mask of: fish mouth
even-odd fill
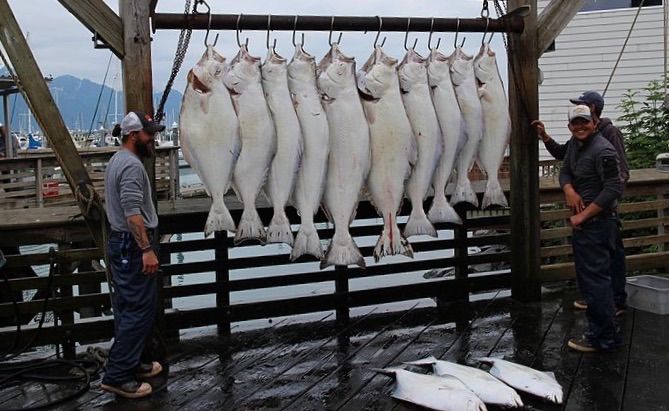
[[[325,93],[321,93],[320,96],[321,100],[325,103],[329,103],[328,104],[333,102],[337,99],[331,97]]]
[[[358,93],[361,99],[365,101],[370,101],[372,102],[379,101],[379,98],[376,98],[371,95],[367,90],[364,91],[359,88],[358,89]]]

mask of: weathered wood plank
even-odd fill
[[[662,268],[666,269],[669,265],[669,252],[652,253],[626,256],[626,265],[628,271],[646,270],[656,268]],[[573,279],[575,275],[573,263],[558,263],[560,264],[541,265],[541,275],[542,281],[547,282]]]
[[[120,17],[108,6],[101,0],[59,0],[59,2],[87,28],[93,33],[106,43],[118,58],[123,58],[125,53],[125,47],[123,39],[123,26]]]
[[[543,10],[541,14],[538,18],[537,27],[537,55],[540,57],[560,33],[568,24],[582,7],[585,3],[585,0],[552,0]]]

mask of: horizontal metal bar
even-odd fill
[[[382,20],[382,32],[406,32],[409,22],[408,32],[419,32],[490,32],[522,33],[524,29],[524,19],[517,15],[508,15],[500,19],[467,18],[384,17],[368,16],[334,16],[334,24],[331,16],[299,16],[295,25],[295,15],[250,15],[243,14],[240,19],[238,14],[211,14],[211,23],[209,23],[209,15],[204,14],[158,13],[153,16],[152,21],[153,30],[162,29],[182,29],[189,28],[197,30],[206,30],[209,26],[210,30],[267,30],[269,18],[269,30],[277,30],[292,31],[295,27],[297,31],[377,31]]]

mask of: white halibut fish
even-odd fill
[[[391,395],[395,398],[440,411],[486,411],[487,409],[484,403],[458,379],[453,377],[428,375],[411,372],[400,368],[374,369],[373,370],[395,378],[395,386]]]
[[[563,400],[563,390],[552,372],[542,372],[529,367],[514,363],[498,358],[483,357],[475,360],[493,365],[489,371],[492,375],[514,388],[537,396],[554,403],[561,404]]]
[[[423,202],[426,197],[434,175],[438,162],[441,157],[443,148],[441,131],[431,97],[428,82],[426,62],[412,47],[407,52],[403,60],[398,67],[402,100],[415,137],[417,150],[417,159],[406,188],[407,194],[412,204],[412,210],[404,230],[404,235],[408,237],[416,235],[429,235],[436,238],[438,233],[428,219],[423,207]]]
[[[475,368],[462,365],[447,361],[438,360],[432,356],[424,359],[405,363],[412,365],[431,365],[435,374],[439,376],[449,375],[458,378],[466,387],[477,395],[484,403],[488,404],[501,406],[507,408],[522,407],[524,406],[521,398],[515,390],[485,371]]]
[[[484,133],[478,151],[479,163],[487,175],[486,189],[482,201],[482,208],[496,205],[507,207],[508,203],[500,184],[498,177],[498,173],[504,157],[510,139],[511,125],[507,98],[497,65],[495,52],[491,49],[489,44],[483,44],[474,61],[474,71],[479,84],[479,96],[483,112]]]
[[[267,182],[267,191],[273,207],[273,216],[267,230],[267,243],[284,243],[293,246],[293,234],[285,211],[285,207],[292,193],[302,155],[303,147],[301,128],[293,106],[288,86],[287,69],[287,60],[276,53],[274,48],[270,48],[266,59],[261,67],[262,82],[266,100],[274,122],[277,144],[276,153],[271,165]]]
[[[462,115],[466,137],[466,141],[458,157],[456,164],[457,179],[451,202],[455,204],[462,202],[467,202],[478,207],[478,199],[472,188],[468,173],[472,166],[483,134],[483,115],[474,72],[473,57],[466,54],[459,46],[449,58],[451,69],[451,78]]]
[[[305,254],[310,254],[320,259],[324,258],[320,240],[313,218],[318,210],[324,190],[329,150],[329,129],[326,115],[322,105],[316,82],[316,67],[315,58],[304,51],[302,45],[298,45],[291,61],[288,65],[288,85],[301,128],[304,142],[304,148],[302,162],[297,178],[293,195],[295,205],[301,218],[301,224],[291,251],[291,261]]]
[[[328,170],[324,195],[324,202],[329,218],[333,221],[335,230],[324,259],[321,263],[321,269],[330,265],[340,265],[344,266],[356,264],[364,268],[365,262],[349,231],[349,226],[355,215],[361,190],[369,172],[370,162],[370,143],[369,130],[356,85],[355,74],[355,60],[344,55],[337,44],[333,43],[330,50],[319,64],[318,85],[329,126],[330,140],[330,152],[328,160]]]
[[[230,184],[234,166],[240,151],[239,123],[233,107],[229,92],[222,82],[222,77],[226,68],[225,58],[216,52],[212,46],[208,46],[200,61],[189,71],[187,84],[182,101],[179,123],[179,134],[185,158],[201,179],[213,200],[204,229],[205,235],[224,230],[235,231],[235,224],[224,201],[224,196]]]
[[[433,178],[434,196],[432,204],[428,213],[428,218],[432,223],[447,222],[458,224],[462,223],[461,218],[446,199],[445,192],[446,186],[454,168],[456,158],[466,141],[461,113],[451,79],[449,59],[436,49],[432,49],[427,62],[428,81],[430,86],[433,105],[437,116],[442,134],[442,154]]]
[[[413,257],[413,252],[410,244],[400,232],[396,219],[403,199],[405,182],[410,174],[412,165],[416,160],[415,141],[410,123],[403,105],[400,90],[397,69],[398,61],[384,53],[378,45],[358,74],[358,87],[363,98],[363,105],[370,133],[372,161],[368,179],[368,188],[374,205],[384,221],[384,227],[374,249],[374,259],[378,262],[382,256],[401,254]]]
[[[231,92],[233,102],[236,108],[240,124],[240,134],[242,145],[241,152],[236,164],[234,172],[234,183],[235,189],[244,207],[234,240],[236,244],[249,239],[256,239],[264,244],[266,240],[266,234],[264,226],[256,209],[256,200],[267,177],[271,162],[276,150],[276,138],[273,122],[263,92],[261,81],[260,58],[250,55],[244,44],[232,61],[229,69],[222,79]]]

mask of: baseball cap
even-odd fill
[[[574,104],[583,104],[588,106],[590,105],[594,105],[598,113],[602,111],[604,107],[604,99],[601,94],[596,91],[590,90],[591,91],[586,91],[582,93],[582,95],[574,99],[570,99],[570,102]]]
[[[123,119],[120,125],[120,134],[127,135],[133,132],[143,130],[150,134],[153,134],[165,130],[165,126],[155,122],[151,116],[142,112],[130,111]],[[118,127],[114,130],[117,131]]]
[[[577,118],[583,118],[588,120],[592,120],[592,116],[589,107],[585,105],[580,104],[570,108],[568,116],[569,122],[570,122]]]

